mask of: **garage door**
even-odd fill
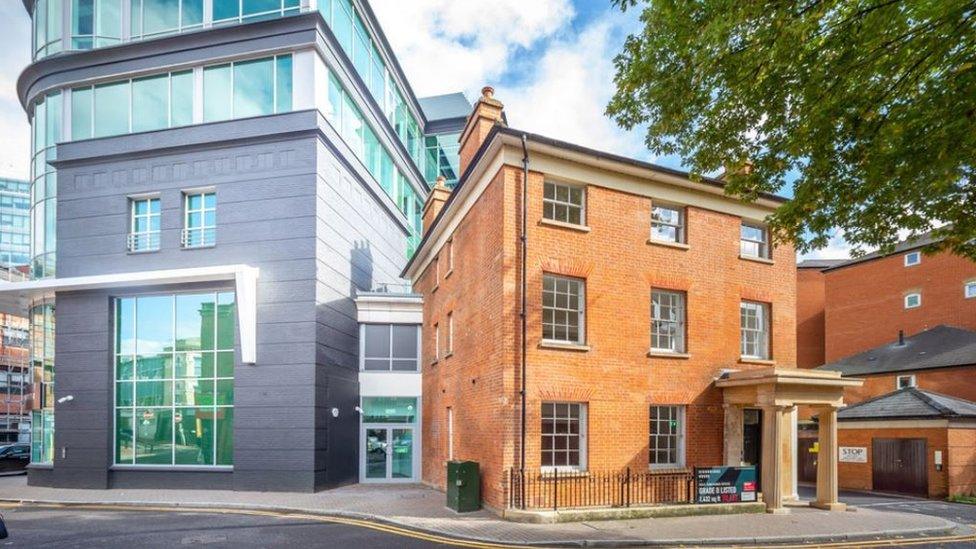
[[[927,456],[925,439],[884,439],[874,438],[872,444],[873,490],[895,492],[927,496]]]

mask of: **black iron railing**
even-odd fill
[[[527,470],[523,473],[517,469],[510,469],[507,475],[506,494],[509,508],[520,509],[547,509],[599,507],[627,507],[642,505],[693,503],[695,495],[694,475],[692,470],[639,471],[628,468],[620,471],[573,471]]]

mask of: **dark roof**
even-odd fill
[[[888,252],[877,251],[852,259],[843,262],[837,265],[829,267],[827,270],[838,269],[853,265],[902,253],[921,248],[939,242],[942,238],[934,236],[934,231],[930,231],[921,235],[916,238],[903,240],[897,243],[892,251]]]
[[[845,376],[864,375],[970,365],[976,365],[976,331],[941,325],[905,338],[903,346],[896,341],[819,367],[818,369],[838,371]]]
[[[851,261],[848,259],[806,259],[797,264],[797,268],[824,269],[842,264]]]
[[[842,421],[861,420],[943,418],[967,418],[976,417],[976,403],[961,399],[912,387],[908,387],[841,409],[838,413],[838,419]]]
[[[473,107],[462,92],[419,98],[418,100],[421,108],[428,121],[440,120],[458,118],[466,118],[472,111]]]
[[[499,124],[495,124],[492,128],[473,157],[468,163],[458,182],[423,236],[417,250],[422,249],[430,235],[458,194],[458,190],[465,185],[471,173],[487,150],[491,142],[499,135],[507,135],[519,138],[525,136],[528,141],[566,149],[608,160],[689,179],[691,173],[635,159],[601,151],[527,132]],[[697,183],[725,189],[726,182],[718,178],[710,177],[701,177]],[[780,203],[787,203],[790,199],[769,193],[761,193],[760,198]],[[401,272],[401,277],[405,277],[417,257],[415,252]]]

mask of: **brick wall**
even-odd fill
[[[976,330],[976,299],[964,299],[964,282],[976,279],[976,262],[946,253],[929,256],[924,254],[920,265],[904,267],[904,253],[826,271],[825,344],[825,360],[831,362],[896,340],[900,329],[909,336],[941,324]],[[904,293],[918,290],[922,295],[922,307],[906,310],[903,303]]]
[[[797,367],[802,368],[813,368],[824,364],[825,326],[824,322],[825,292],[825,276],[821,269],[815,268],[797,268]]]
[[[946,467],[949,485],[948,489],[950,495],[976,495],[976,429],[970,428],[950,428],[947,433],[948,453],[946,457]]]
[[[920,389],[948,395],[967,400],[976,401],[976,364],[970,366],[924,370],[865,376],[856,376],[865,380],[863,386],[845,389],[845,400],[848,404],[852,404],[891,392],[896,390],[896,378],[901,375],[916,375],[916,386]]]
[[[839,446],[867,447],[868,463],[852,463],[842,462],[838,464],[839,485],[841,489],[873,490],[873,458],[872,439],[877,438],[926,438],[927,444],[928,496],[932,498],[944,498],[948,493],[948,477],[947,470],[937,471],[934,462],[934,452],[938,450],[943,452],[944,464],[947,457],[947,428],[863,428],[853,429],[843,428],[838,431]]]
[[[691,206],[687,208],[688,250],[649,245],[651,198],[591,185],[586,190],[588,232],[540,224],[544,174],[532,172],[529,177],[527,287],[527,468],[540,466],[541,403],[547,400],[588,404],[588,469],[647,468],[650,404],[686,405],[687,466],[721,464],[722,458],[723,412],[721,394],[712,384],[722,370],[769,367],[740,362],[740,302],[743,298],[772,304],[772,358],[776,365],[793,367],[796,359],[795,254],[790,246],[775,249],[773,265],[739,259],[740,217]],[[424,367],[424,481],[443,488],[447,441],[446,407],[454,408],[454,457],[480,461],[484,475],[483,494],[489,506],[503,506],[503,472],[519,462],[519,345],[518,228],[521,169],[506,164],[454,234],[454,272],[445,279],[445,252],[440,252],[441,268],[428,267],[414,286],[425,296]],[[541,298],[543,272],[578,277],[586,280],[586,352],[541,348]],[[651,287],[687,292],[687,358],[649,358]],[[444,328],[448,311],[455,319],[454,355],[431,366],[434,322]]]

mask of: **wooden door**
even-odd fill
[[[925,439],[877,439],[872,439],[872,456],[873,490],[928,496],[927,470],[927,445]]]
[[[798,481],[815,483],[817,478],[817,463],[818,453],[812,451],[818,440],[813,438],[800,438],[798,441],[798,454],[797,458],[798,476]]]

